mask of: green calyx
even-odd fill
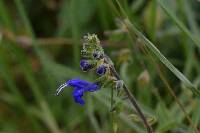
[[[103,58],[104,54],[104,51],[100,44],[100,40],[98,38],[96,34],[89,34],[85,36],[84,35],[84,40],[85,42],[83,44],[83,50],[82,48],[81,53],[83,58],[95,59],[99,60],[99,59]]]

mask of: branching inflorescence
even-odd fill
[[[84,36],[85,43],[83,45],[83,49],[82,47],[81,54],[82,58],[80,62],[80,66],[82,70],[82,71],[86,72],[90,71],[94,71],[98,77],[95,81],[94,83],[79,79],[75,79],[69,80],[65,83],[60,86],[56,91],[56,95],[58,95],[62,92],[64,88],[69,86],[74,87],[74,90],[72,94],[75,102],[81,104],[79,105],[83,105],[86,103],[85,102],[82,98],[85,92],[93,92],[98,90],[102,87],[108,84],[112,84],[117,91],[118,93],[123,87],[125,94],[126,92],[127,97],[130,101],[136,110],[136,111],[140,117],[144,124],[147,129],[148,133],[150,133],[153,131],[147,122],[134,97],[120,78],[114,67],[114,66],[111,60],[104,52],[103,48],[101,47],[99,39],[98,40],[97,35],[93,34],[92,35],[88,34],[87,36]]]

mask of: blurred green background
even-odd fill
[[[200,89],[200,27],[200,2],[196,0],[119,0],[119,4],[114,0],[0,0],[0,132],[5,133],[25,133],[46,132],[59,133],[63,132],[78,133],[103,132],[108,133],[112,132],[117,133],[142,133],[146,131],[130,104],[127,100],[116,99],[121,103],[116,107],[120,107],[114,112],[110,112],[110,87],[104,88],[97,92],[85,95],[86,106],[81,106],[75,104],[71,96],[72,88],[66,89],[62,95],[58,97],[54,96],[55,91],[58,86],[68,80],[77,77],[91,80],[91,75],[81,72],[79,65],[81,44],[83,43],[83,36],[89,33],[96,33],[101,41],[102,46],[113,61],[117,70],[122,78],[135,96],[142,110],[153,128],[154,132],[161,133],[191,133],[200,131],[200,97],[193,95],[192,91],[196,94],[195,90]],[[127,26],[123,18],[128,19],[135,25]],[[181,73],[168,63],[165,58],[169,60]],[[164,59],[155,48],[156,46],[163,55]],[[137,27],[138,31],[133,28]]]

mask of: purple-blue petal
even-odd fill
[[[72,94],[75,102],[80,104],[83,105],[85,104],[84,99],[83,101],[82,97],[84,93],[84,89],[76,88],[75,88]]]
[[[95,83],[92,84],[84,88],[85,90],[91,92],[96,91],[101,88],[100,87],[100,86]]]
[[[57,90],[56,96],[57,95],[61,92],[62,92],[63,88],[69,86],[74,87],[74,89],[72,95],[74,99],[75,102],[80,104],[83,105],[85,104],[84,100],[82,98],[85,92],[91,92],[96,91],[101,88],[100,87],[97,83],[92,83],[84,80],[78,79],[71,79],[73,80],[68,80],[65,84],[61,85]]]
[[[75,88],[72,94],[74,97],[80,96],[81,97],[82,97],[85,91],[83,90],[85,89]]]
[[[85,101],[80,97],[74,97],[75,102],[81,104],[79,105],[84,105],[85,103]]]
[[[86,86],[88,86],[92,84],[93,83],[88,82],[84,80],[78,79],[71,79],[73,80],[68,80],[67,83],[68,85],[73,87],[84,88]]]

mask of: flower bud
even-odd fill
[[[87,70],[91,69],[91,64],[87,61],[89,60],[82,59],[80,63],[80,66],[83,71],[89,71]]]
[[[99,60],[103,58],[103,53],[102,53],[99,51],[94,50],[93,53],[94,60],[95,59]]]
[[[140,86],[148,85],[150,81],[150,79],[149,72],[146,70],[145,70],[139,75],[138,79],[137,79]]]
[[[105,65],[101,65],[97,68],[96,73],[101,76],[105,74],[106,70],[106,66]]]

